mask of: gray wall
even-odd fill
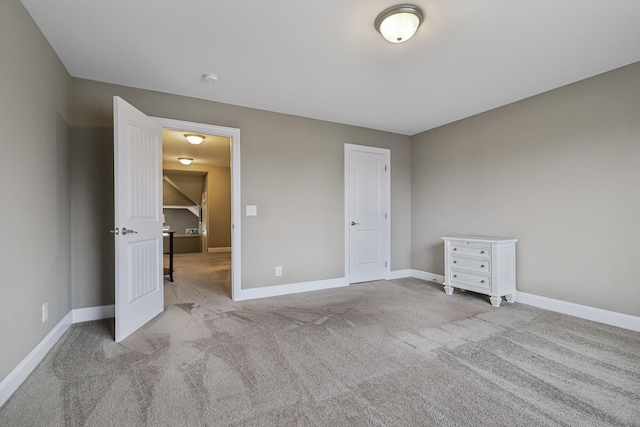
[[[201,253],[202,249],[201,236],[174,235],[174,254],[195,253]],[[170,245],[169,241],[169,237],[164,237],[163,242],[164,252],[168,254]],[[165,260],[165,266],[168,266],[168,260]],[[165,275],[165,279],[169,279]]]
[[[0,381],[4,378],[52,329],[71,310],[70,289],[70,208],[68,103],[71,79],[59,60],[26,11],[18,0],[2,0],[0,4],[0,112],[0,144],[3,162],[0,171],[0,192],[2,199],[0,210],[0,222],[3,226],[0,247]],[[49,307],[49,320],[41,323],[41,307],[46,301]]]
[[[113,260],[102,255],[113,248],[102,238],[112,225],[112,214],[100,215],[102,211],[112,211],[111,192],[106,189],[97,201],[93,196],[94,189],[111,184],[110,170],[112,160],[102,151],[106,149],[106,135],[112,131],[112,97],[117,94],[148,115],[240,128],[242,141],[241,145],[242,205],[258,204],[258,217],[242,217],[242,287],[247,288],[344,277],[344,142],[388,148],[392,149],[392,270],[410,268],[411,215],[410,188],[410,138],[406,136],[178,96],[78,79],[73,79],[72,118],[75,130],[73,144],[83,156],[73,156],[75,179],[82,188],[74,188],[74,204],[83,208],[74,219],[73,237],[83,241],[81,250],[73,251],[74,262],[90,266],[73,277],[73,307],[84,307],[113,303]],[[273,271],[276,265],[283,265],[283,276],[276,278]],[[85,158],[93,162],[90,166],[85,164]]]
[[[165,221],[164,226],[169,225],[172,230],[176,232],[175,235],[186,235],[186,228],[198,228],[199,224],[199,218],[194,215],[193,213],[186,209],[165,209],[162,210],[165,217]],[[201,247],[197,251],[202,252]]]
[[[229,168],[210,167],[208,175],[208,203],[209,221],[208,240],[207,242],[208,248],[224,248],[231,247],[231,177]]]
[[[227,248],[231,246],[231,177],[229,168],[217,167],[205,164],[184,166],[167,163],[163,163],[165,174],[177,184],[193,199],[200,203],[202,190],[208,192],[208,225],[207,248]],[[189,194],[186,184],[180,174],[188,173],[187,171],[207,174],[198,191],[193,190]],[[187,199],[182,196],[176,195],[177,191],[164,182],[164,204],[185,204]],[[185,169],[174,169],[182,167]],[[189,188],[194,188],[193,184]]]
[[[192,173],[178,172],[164,169],[162,173],[175,185],[181,190],[179,191],[167,182],[163,180],[163,205],[193,206],[195,201],[199,206],[204,185],[205,177],[199,173]],[[186,209],[163,208],[164,219],[163,226],[169,226],[176,232],[174,236],[186,235],[186,228],[199,228],[200,218],[190,211]],[[189,250],[189,252],[202,252],[202,246],[196,245],[195,251]],[[174,248],[174,253],[185,253],[179,252]]]
[[[163,205],[194,206],[193,199],[185,196],[179,191],[172,186],[167,182],[163,180],[163,188],[162,192],[163,196]],[[202,186],[202,183],[199,184]]]
[[[204,175],[199,173],[189,174],[163,169],[163,174],[174,184],[181,190],[179,191],[172,186],[166,181],[163,180],[163,205],[193,205],[192,201],[200,205],[204,182]]]
[[[640,279],[638,274],[640,227],[640,62],[632,65],[442,127],[412,137],[412,266],[416,269],[443,274],[442,236],[461,234],[494,235],[518,238],[518,290],[529,293],[634,315],[640,315]]]

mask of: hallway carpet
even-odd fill
[[[74,324],[26,381],[0,411],[0,426],[556,426],[597,426],[640,425],[640,334],[519,304],[507,304],[493,309],[485,296],[457,291],[448,297],[439,285],[415,279],[369,282],[338,289],[235,303],[230,300],[228,254],[177,255],[176,282],[166,284],[166,311],[121,343],[112,341],[112,320]]]

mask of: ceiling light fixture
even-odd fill
[[[184,135],[188,142],[194,145],[198,145],[202,143],[203,142],[205,138],[203,135],[193,134],[186,134]]]
[[[193,161],[193,159],[191,158],[186,158],[180,157],[182,158],[178,158],[179,162],[184,165],[190,165]]]
[[[378,15],[374,23],[376,30],[388,41],[392,43],[399,43],[404,42],[411,38],[415,33],[424,20],[424,12],[418,6],[407,4],[402,4],[388,8]]]

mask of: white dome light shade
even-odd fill
[[[424,15],[421,9],[416,6],[410,5],[398,5],[390,8],[384,11],[376,18],[375,25],[376,30],[379,31],[386,40],[392,43],[398,43],[405,42],[413,36],[423,21]]]
[[[413,36],[419,26],[420,22],[417,16],[409,13],[398,13],[387,18],[380,24],[380,31],[384,38],[390,42],[395,43],[399,43],[407,40]]]
[[[193,161],[193,159],[191,158],[178,158],[179,162],[184,165],[190,165]]]
[[[200,144],[204,141],[205,137],[201,135],[195,134],[185,134],[185,136],[188,142],[194,145],[196,145]]]

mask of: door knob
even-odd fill
[[[122,230],[122,235],[131,234],[137,234],[137,231],[133,230],[126,229],[126,227],[123,227]]]
[[[353,221],[351,223],[352,226],[357,225],[361,224],[359,223],[357,223]]]
[[[119,234],[119,228],[115,227],[117,228],[110,230],[108,231],[112,234],[117,235]]]

